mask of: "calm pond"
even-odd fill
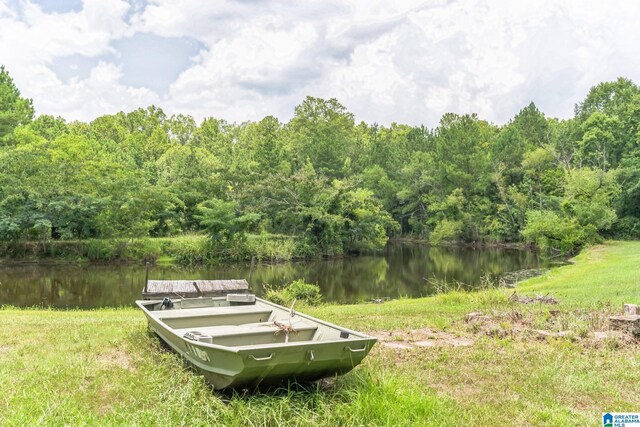
[[[418,297],[433,294],[444,281],[456,287],[459,282],[471,287],[480,285],[482,277],[499,278],[510,272],[549,267],[547,263],[541,260],[532,252],[516,249],[437,247],[407,244],[389,246],[378,254],[271,265],[257,265],[253,275],[253,292],[259,295],[263,292],[263,284],[268,283],[275,287],[297,279],[302,279],[320,286],[326,301],[341,303],[359,302],[379,298]],[[0,305],[29,306],[47,306],[59,308],[86,308],[130,306],[139,298],[144,282],[145,270],[143,264],[121,265],[23,263],[19,264],[0,264]],[[151,266],[150,279],[216,279],[249,278],[249,263],[208,267],[188,268],[173,266]]]

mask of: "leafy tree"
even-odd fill
[[[284,161],[289,160],[289,147],[285,146],[283,135],[283,127],[279,120],[273,116],[268,116],[256,123],[250,123],[245,126],[241,135],[240,142],[244,142],[243,146],[250,154],[248,159],[257,162],[256,166],[261,174],[270,173],[274,170]]]
[[[195,132],[193,139],[194,145],[205,149],[221,160],[225,164],[232,164],[234,155],[233,149],[235,134],[234,127],[228,124],[224,120],[220,120],[213,118],[206,118]]]
[[[612,206],[612,202],[620,193],[621,189],[617,181],[616,172],[604,172],[599,170],[583,169],[571,170],[567,178],[563,207],[564,211],[568,213],[577,220],[578,224],[583,227],[586,237],[591,241],[595,240],[600,232],[610,229],[617,218],[616,213]]]
[[[295,155],[295,159],[298,165],[303,165],[307,158],[315,165],[320,173],[333,177],[342,176],[342,168],[348,153],[348,147],[352,145],[354,134],[354,121],[353,114],[349,113],[344,106],[335,99],[324,100],[319,98],[307,97],[300,105],[295,108],[295,115],[287,126]]]
[[[526,226],[522,232],[525,241],[534,243],[544,250],[551,250],[562,253],[566,253],[580,247],[586,243],[586,237],[584,231],[575,218],[564,217],[553,211],[543,210],[531,210],[527,212],[527,221]]]
[[[547,193],[544,184],[545,173],[549,170],[553,168],[553,156],[546,148],[538,148],[525,154],[522,164],[525,176],[524,184],[528,189],[531,208],[535,208],[536,204],[538,209],[543,209],[545,196]]]
[[[534,150],[548,145],[550,133],[549,124],[542,114],[533,103],[519,112],[511,122],[500,130],[491,147],[491,156],[494,169],[501,169],[504,185],[518,184],[522,179],[523,171],[520,166],[526,154]]]
[[[549,125],[543,113],[531,102],[528,106],[523,109],[516,115],[511,123],[512,126],[516,128],[521,136],[524,140],[527,148],[530,148],[543,146],[549,143]]]
[[[615,136],[620,124],[617,117],[610,118],[599,112],[595,112],[585,120],[582,125],[583,135],[581,141],[579,141],[579,160],[586,166],[596,167],[605,171],[612,165],[618,165],[622,153],[619,146],[621,142],[620,138]]]
[[[198,222],[195,217],[197,205],[208,199],[222,194],[224,185],[220,175],[222,166],[219,160],[210,152],[203,148],[190,145],[174,145],[161,156],[156,163],[159,184],[170,192],[181,203],[175,204],[176,211],[173,219],[179,221],[184,230],[194,231],[198,229]]]
[[[157,212],[165,212],[173,208],[173,199],[164,189],[145,185],[139,176],[123,173],[112,181],[113,190],[107,200],[106,207],[100,211],[96,220],[100,234],[104,237],[126,237],[132,239],[139,237],[148,236],[158,223]]]
[[[413,231],[417,235],[426,237],[428,233],[427,221],[428,219],[428,207],[430,200],[430,194],[434,191],[435,179],[433,175],[435,166],[432,157],[429,153],[421,152],[416,152],[408,165],[402,168],[399,180],[401,188],[396,195],[398,202],[395,209],[396,217],[400,223],[403,231],[409,232]]]
[[[514,184],[508,185],[505,176],[505,165],[499,164],[492,176],[493,182],[497,191],[494,214],[486,219],[486,230],[493,239],[505,241],[510,241],[517,240],[520,231],[523,227],[525,223],[525,214],[530,205],[530,200],[526,192],[521,191],[519,187],[523,187],[522,183],[519,185]]]
[[[632,152],[638,147],[638,133],[640,129],[640,87],[634,84],[631,80],[620,78],[615,81],[600,83],[592,88],[583,102],[576,106],[576,119],[585,127],[584,133],[591,131],[591,135],[587,135],[584,143],[594,145],[594,151],[600,153],[601,163],[593,165],[602,168],[617,167],[618,163],[625,153]],[[603,165],[603,161],[608,161],[608,165]]]
[[[361,181],[364,188],[370,189],[375,197],[376,198],[381,201],[385,209],[389,212],[391,212],[398,202],[396,196],[399,190],[397,182],[390,179],[386,171],[381,166],[376,164],[365,169],[359,178]]]
[[[129,133],[127,129],[122,123],[118,115],[105,115],[97,118],[89,124],[89,139],[96,141],[107,147],[111,145],[113,150],[120,150]]]
[[[20,92],[4,66],[0,66],[0,143],[7,143],[12,132],[17,126],[29,123],[34,118],[34,111],[31,99],[22,98]]]
[[[577,156],[578,146],[577,141],[581,138],[580,134],[581,132],[580,123],[576,120],[565,120],[549,119],[549,135],[550,141],[549,145],[545,147],[552,156],[557,165],[566,171],[571,168]]]
[[[575,112],[577,117],[584,120],[595,112],[600,112],[606,115],[611,116],[618,115],[630,103],[635,102],[636,97],[640,92],[640,88],[630,80],[622,77],[614,81],[601,83],[591,88],[584,101],[575,106]]]
[[[191,142],[194,136],[197,127],[195,121],[191,116],[180,114],[171,117],[168,122],[168,126],[170,138],[172,141],[182,145],[185,145]]]
[[[630,154],[621,162],[621,166],[618,170],[618,181],[621,190],[619,198],[613,200],[613,203],[616,208],[618,217],[621,219],[615,226],[617,234],[627,238],[640,238],[640,149],[635,152]]]
[[[457,188],[465,188],[470,194],[483,193],[490,184],[489,173],[490,167],[489,148],[496,130],[486,122],[479,120],[476,115],[459,115],[448,113],[443,116],[437,129],[432,139],[435,171],[435,190],[438,195],[445,197]]]
[[[338,212],[345,220],[343,233],[343,245],[345,249],[353,251],[379,249],[386,244],[387,236],[399,228],[398,224],[394,221],[390,214],[386,211],[370,190],[359,188],[353,188],[346,182],[334,181],[333,186],[341,190]]]
[[[50,219],[51,229],[51,237],[55,239],[79,239],[98,236],[98,224],[97,219],[100,213],[105,207],[107,203],[106,197],[99,197],[89,194],[75,194],[71,195],[62,195],[50,201],[46,210]]]
[[[249,228],[261,218],[259,214],[252,213],[241,215],[238,209],[237,203],[232,201],[225,201],[213,198],[199,204],[197,208],[198,214],[195,218],[200,221],[200,225],[209,233],[214,240],[231,240],[244,237]]]
[[[469,218],[465,210],[467,203],[463,189],[456,189],[442,201],[432,203],[429,207],[429,211],[433,213],[429,221],[434,225],[433,230],[430,235],[430,241],[435,244],[445,241],[457,240],[461,235],[464,227],[469,222]]]
[[[50,141],[58,137],[70,133],[66,121],[61,117],[55,117],[48,115],[39,116],[29,124],[29,128],[34,131],[37,135]]]
[[[545,210],[531,210],[527,212],[527,222],[522,234],[525,239],[545,249],[551,249],[562,252],[569,252],[585,244],[597,241],[600,237],[600,232],[610,229],[616,219],[616,212],[611,206],[611,201],[619,194],[620,188],[617,183],[615,173],[588,169],[575,169],[568,172],[561,212]]]

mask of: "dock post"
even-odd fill
[[[148,282],[149,272],[150,262],[146,262],[146,273],[145,278],[144,293],[147,293]]]
[[[255,256],[252,256],[251,261],[249,279],[249,286],[251,289],[252,285],[252,279],[255,262]]]

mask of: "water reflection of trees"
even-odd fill
[[[534,254],[525,251],[501,249],[434,248],[418,245],[395,245],[376,255],[271,265],[258,265],[253,275],[253,290],[260,296],[263,292],[263,284],[268,283],[276,287],[300,278],[319,285],[327,301],[338,302],[355,302],[381,297],[415,297],[431,294],[434,290],[428,281],[458,281],[474,287],[483,275],[496,276],[504,272],[540,267]],[[144,267],[140,265],[39,265],[0,266],[0,304],[11,304],[19,306],[48,305],[59,307],[93,307],[131,305],[140,295],[144,280]],[[249,277],[249,263],[201,268],[166,266],[153,266],[149,276],[155,279],[221,279]]]
[[[130,305],[140,293],[140,280],[133,286],[133,269],[125,266],[89,266],[67,265],[19,265],[0,268],[0,303],[21,306],[30,306],[81,307],[86,308],[93,307]]]

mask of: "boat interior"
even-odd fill
[[[167,297],[162,301],[142,301],[141,306],[148,311],[149,315],[163,323],[177,334],[190,340],[219,345],[238,347],[260,345],[291,343],[306,341],[324,341],[358,339],[365,337],[295,312],[283,307],[258,299],[253,295],[242,294],[223,297],[183,299],[171,301]]]

